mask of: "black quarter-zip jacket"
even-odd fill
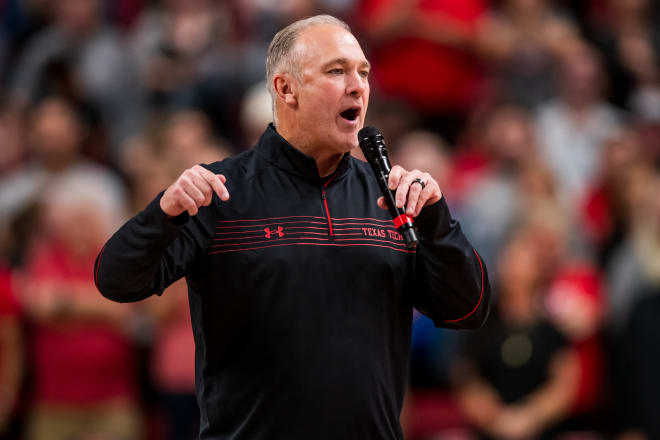
[[[368,165],[346,154],[330,178],[320,179],[315,161],[286,142],[271,124],[252,151],[205,166],[215,173],[226,175],[230,199],[223,203],[217,196],[195,216],[182,215],[169,220],[158,206],[161,194],[110,238],[97,258],[94,269],[96,285],[105,297],[120,302],[136,301],[160,293],[178,278],[186,276],[196,351],[196,393],[201,412],[200,439],[280,439],[285,440],[340,439],[402,439],[399,417],[406,383],[413,306],[431,318],[437,326],[453,328],[479,328],[487,317],[490,292],[486,267],[450,215],[444,199],[423,209],[415,221],[422,242],[416,251],[407,251],[387,211],[378,208],[379,187]]]

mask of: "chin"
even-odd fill
[[[341,145],[340,150],[343,153],[351,152],[350,151],[355,148],[358,148],[359,146],[357,139],[357,135],[356,133],[355,137],[350,139],[345,138],[337,145]]]
[[[342,152],[347,152],[353,149],[359,147],[358,138],[358,134],[360,127],[350,132],[342,132],[338,139],[337,145],[341,145]]]

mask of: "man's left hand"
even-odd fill
[[[397,165],[391,168],[388,183],[390,190],[396,190],[396,194],[395,198],[397,207],[402,209],[405,205],[406,214],[416,217],[420,212],[423,207],[436,203],[442,198],[442,193],[437,182],[432,178],[430,174],[417,170],[408,171]],[[383,209],[388,209],[387,204],[382,196],[377,201],[379,207]],[[415,180],[420,178],[424,185]]]

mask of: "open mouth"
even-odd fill
[[[353,121],[357,119],[360,115],[361,111],[361,107],[352,107],[340,113],[340,116],[345,119],[349,121]]]

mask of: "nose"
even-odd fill
[[[346,93],[355,97],[355,98],[359,98],[364,94],[368,87],[368,79],[360,74],[360,72],[356,71],[352,71],[350,74],[346,75]]]

